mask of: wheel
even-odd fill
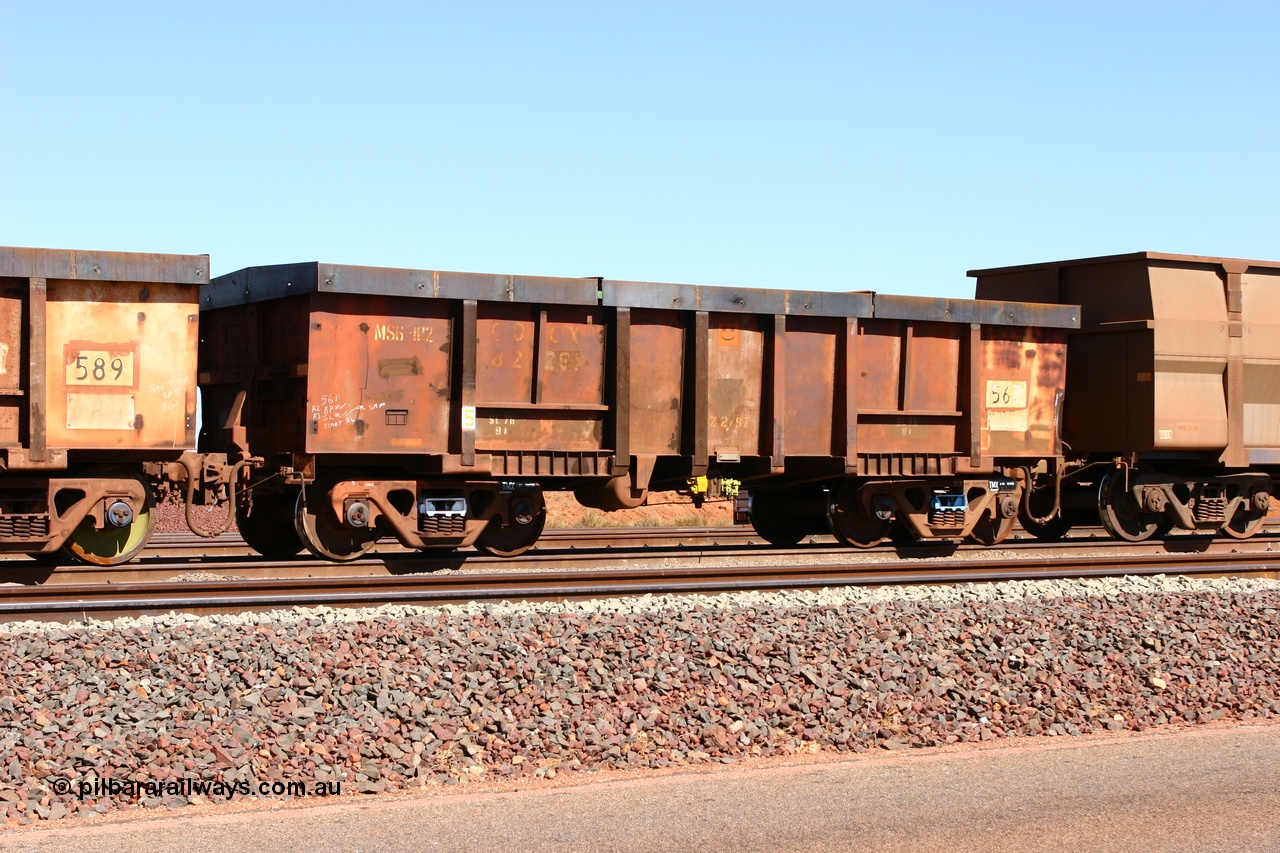
[[[254,496],[252,506],[242,504],[236,507],[236,523],[242,537],[255,552],[267,557],[282,558],[295,556],[305,549],[294,525],[294,516],[298,499],[296,491],[289,490],[278,494],[266,494]]]
[[[126,467],[106,466],[84,472],[82,477],[103,479],[132,479],[142,484],[145,494],[144,506],[135,509],[131,523],[118,527],[109,526],[103,530],[95,529],[93,521],[87,518],[73,531],[62,547],[65,554],[80,562],[102,566],[113,566],[128,562],[145,548],[155,528],[154,498],[150,486],[140,474]]]
[[[495,516],[489,522],[473,544],[476,549],[490,556],[509,558],[518,556],[531,548],[543,532],[546,521],[545,507],[540,496],[536,499],[518,499],[513,502],[511,523],[499,526],[501,519]]]
[[[990,547],[998,544],[1005,540],[1012,531],[1017,517],[999,518],[992,512],[986,512],[974,526],[967,538],[973,543]]]
[[[847,546],[862,548],[874,547],[887,537],[893,524],[893,518],[881,519],[869,514],[858,499],[858,487],[851,481],[846,481],[831,493],[827,514],[828,524],[833,535],[838,541]]]
[[[1229,521],[1221,527],[1221,532],[1232,538],[1239,539],[1247,539],[1254,535],[1262,526],[1266,518],[1266,511],[1261,512],[1252,508],[1249,501],[1242,501]]]
[[[752,525],[758,534],[769,543],[778,547],[789,547],[797,545],[808,535],[807,525],[787,507],[784,494],[764,492],[752,492],[749,497],[749,512]]]
[[[347,562],[357,559],[372,549],[377,539],[377,534],[371,527],[357,528],[339,522],[327,502],[330,488],[312,488],[309,503],[304,503],[305,491],[300,491],[296,499],[294,514],[294,528],[299,540],[309,551],[317,556],[336,562]]]
[[[1143,541],[1171,529],[1173,523],[1162,514],[1142,511],[1124,487],[1125,478],[1121,472],[1113,471],[1102,479],[1099,488],[1098,509],[1103,527],[1115,538],[1132,542]]]

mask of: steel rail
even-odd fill
[[[1280,554],[1227,553],[1149,556],[1074,556],[1061,558],[978,560],[920,563],[906,561],[832,565],[656,566],[569,571],[449,573],[445,574],[210,581],[68,585],[5,588],[0,597],[0,621],[99,618],[177,611],[202,614],[324,605],[342,607],[400,604],[433,605],[471,601],[587,599],[652,594],[710,594],[748,590],[797,590],[856,585],[865,586],[943,584],[990,581],[1161,574],[1264,574],[1275,577],[1280,569]]]
[[[539,547],[513,559],[492,558],[470,550],[433,552],[413,551],[388,542],[365,558],[344,564],[326,562],[306,554],[287,559],[264,560],[243,545],[238,551],[174,552],[159,548],[128,564],[111,567],[74,564],[54,567],[23,558],[0,561],[0,582],[59,585],[96,582],[122,583],[166,580],[196,573],[235,577],[341,577],[455,569],[512,571],[533,568],[584,569],[649,562],[662,556],[710,561],[736,559],[789,561],[799,558],[850,561],[895,557],[914,560],[961,555],[971,558],[993,550],[984,546],[945,542],[922,542],[904,546],[888,545],[864,551],[847,549],[826,536],[810,544],[780,549],[751,536],[707,545],[700,536],[707,528],[649,529],[629,543],[584,543],[566,538],[560,542],[544,541]],[[1136,554],[1252,552],[1280,551],[1280,538],[1259,536],[1243,541],[1202,537],[1176,536],[1142,543],[1122,543],[1106,538],[1079,538],[1050,544],[1031,539],[1007,541],[994,550],[1033,557],[1045,555],[1057,557],[1070,552],[1093,553],[1103,550]],[[180,535],[169,534],[172,540],[184,541]]]

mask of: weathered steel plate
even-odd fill
[[[1073,305],[1063,306],[1024,302],[988,301],[888,295],[876,293],[874,297],[874,316],[879,318],[961,323],[979,323],[987,325],[1028,326],[1060,328],[1080,328],[1080,311]]]
[[[870,317],[872,310],[872,294],[865,292],[839,292],[755,289],[609,280],[601,281],[601,304],[609,306],[697,311],[734,312],[760,314],[854,317]]]
[[[189,284],[49,280],[47,288],[46,315],[46,441],[50,447],[132,449],[154,448],[191,449],[195,442],[196,366],[198,331],[197,289]]]
[[[209,256],[89,251],[12,247],[0,247],[0,277],[64,279],[134,282],[168,282],[203,285],[209,283]]]
[[[598,280],[594,278],[565,278],[383,268],[308,262],[293,264],[253,267],[217,277],[202,298],[202,307],[208,309],[277,299],[292,295],[318,292],[445,299],[467,299],[513,303],[544,302],[594,305],[598,303]]]

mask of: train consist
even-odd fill
[[[861,548],[886,539],[964,538],[990,545],[1005,539],[1018,519],[1039,537],[1059,536],[1071,524],[1099,518],[1118,538],[1139,539],[1176,525],[1240,537],[1254,533],[1269,502],[1271,465],[1280,462],[1280,334],[1267,324],[1276,264],[1146,254],[977,273],[979,300],[487,275],[308,263],[250,268],[208,282],[208,257],[0,249],[0,455],[0,550],[47,555],[59,550],[108,566],[136,555],[152,531],[154,491],[179,491],[188,505],[230,499],[244,540],[265,555],[316,554],[337,562],[357,558],[386,535],[413,549],[471,546],[506,557],[529,549],[545,526],[544,490],[571,490],[582,504],[608,510],[638,506],[652,489],[677,489],[701,498],[750,490],[752,522],[763,538],[784,546],[819,531]],[[203,425],[195,436],[197,388]]]

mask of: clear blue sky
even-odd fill
[[[1248,3],[358,3],[65,3],[0,0],[0,244],[210,254],[215,275],[256,264],[312,260],[408,267],[957,296],[972,295],[967,268],[1144,250],[1280,259],[1280,4]]]

